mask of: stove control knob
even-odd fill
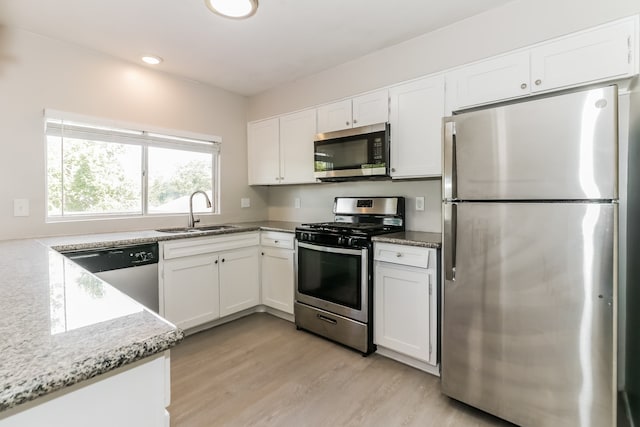
[[[346,241],[345,237],[341,236],[339,236],[337,241],[338,245],[344,245],[345,243],[345,239]]]

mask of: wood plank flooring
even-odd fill
[[[263,313],[259,313],[188,337],[171,351],[172,401],[170,408],[172,427],[243,426],[395,426],[448,427],[513,426],[508,423],[448,398],[440,393],[438,378],[375,354],[365,358],[358,353],[306,332],[298,331],[292,323]]]

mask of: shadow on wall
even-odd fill
[[[9,45],[10,47],[9,38],[9,30],[7,26],[0,24],[0,76],[2,75],[5,68],[9,63],[15,62],[16,58],[9,54]]]

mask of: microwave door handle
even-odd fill
[[[443,189],[443,200],[451,200],[457,198],[457,193],[456,142],[456,130],[454,117],[447,117],[443,119],[443,177],[442,181]]]

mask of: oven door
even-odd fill
[[[353,249],[339,248],[317,245],[304,242],[296,242],[296,301],[366,323],[368,319],[368,249]]]

